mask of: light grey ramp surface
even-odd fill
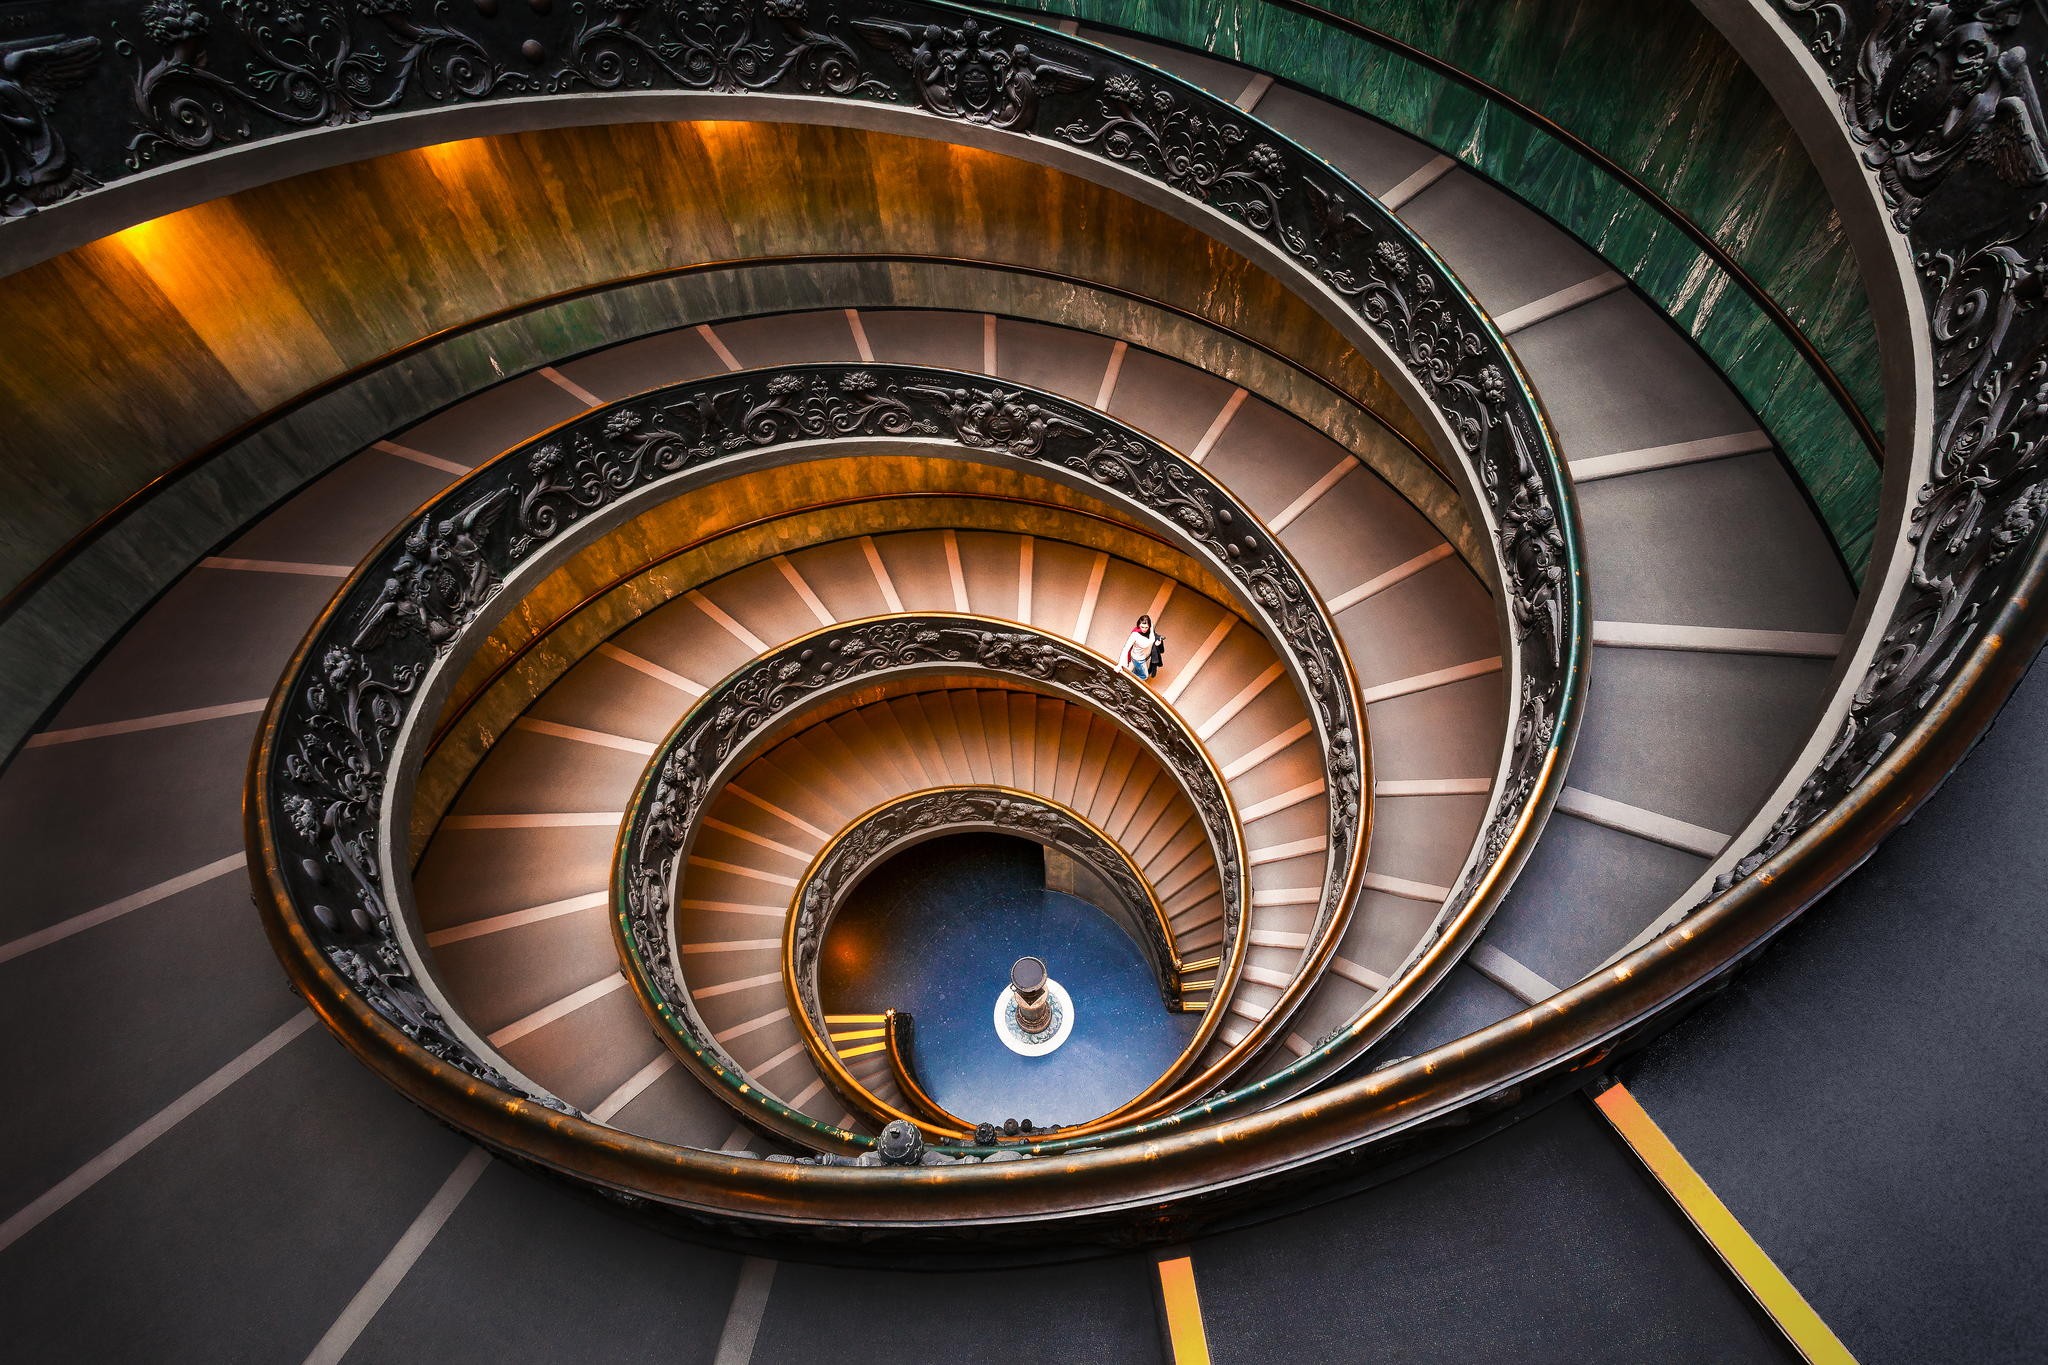
[[[1963,1358],[1989,1365],[2038,1360],[2048,1333],[2048,1255],[2039,1232],[2048,1221],[2048,1187],[2040,1178],[2041,1133],[2048,1124],[2048,1080],[2041,1065],[2041,1020],[2048,1011],[2048,918],[2041,913],[2048,876],[2048,823],[2039,796],[2048,744],[2048,677],[2035,667],[1985,742],[1920,813],[1720,995],[1650,1049],[1628,1081],[1638,1099],[1856,1357],[1869,1365]]]
[[[297,1359],[309,1350],[458,1160],[465,1146],[365,1070],[324,1033],[311,1029],[0,1254],[0,1331],[23,1360],[196,1361]]]
[[[1463,1152],[1385,1186],[1296,1215],[1196,1242],[1192,1254],[1213,1358],[1256,1365],[1315,1360],[1527,1362],[1570,1361],[1625,1365],[1648,1361],[1705,1365],[1796,1360],[1674,1207],[1584,1101],[1572,1096]]]
[[[9,1216],[93,1158],[299,1010],[249,904],[246,880],[239,872],[201,885],[100,928],[0,966],[0,1083],[11,1098],[0,1118],[0,1219]]]
[[[429,1360],[460,1362],[509,1359],[710,1362],[737,1277],[738,1256],[688,1243],[640,1226],[565,1190],[494,1161],[362,1333],[348,1359],[366,1361]]]

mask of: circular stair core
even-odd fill
[[[1076,896],[1046,889],[1042,848],[1031,840],[978,831],[923,842],[884,861],[857,884],[828,928],[819,961],[821,998],[828,1015],[873,1014],[892,1008],[916,1019],[914,1072],[933,1101],[970,1123],[1029,1119],[1038,1127],[1079,1123],[1111,1111],[1144,1090],[1181,1054],[1195,1030],[1198,1015],[1168,1010],[1144,952],[1108,912]],[[990,1003],[1009,982],[1012,964],[1025,955],[1041,957],[1075,1002],[1074,1030],[1058,1050],[1041,1056],[1021,1056],[1005,1046],[991,1026]]]

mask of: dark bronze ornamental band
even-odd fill
[[[1517,638],[1510,729],[1521,741],[1489,818],[1484,855],[1469,861],[1457,886],[1460,900],[1486,894],[1499,852],[1512,855],[1528,808],[1546,809],[1563,777],[1551,757],[1566,752],[1584,646],[1573,510],[1557,454],[1521,373],[1496,331],[1428,247],[1340,173],[1243,112],[1141,62],[1033,25],[1003,23],[943,4],[893,0],[739,0],[711,6],[656,0],[478,7],[449,0],[255,0],[221,7],[195,0],[139,0],[96,8],[94,18],[9,59],[0,96],[35,115],[0,123],[10,182],[5,202],[16,216],[66,204],[108,183],[317,129],[498,100],[654,92],[751,94],[887,107],[1061,148],[1151,183],[1249,232],[1383,346],[1434,411],[1492,531],[1507,615]]]
[[[2040,573],[2041,531],[2048,518],[2048,121],[2042,102],[2048,14],[2007,0],[1967,0],[1941,5],[1814,0],[1775,0],[1779,11],[1802,38],[1838,93],[1843,121],[1878,182],[1894,226],[1911,243],[1930,325],[1935,441],[1925,480],[1912,497],[1904,538],[1912,566],[1876,656],[1833,743],[1764,839],[1719,881],[1717,893],[1759,869],[1846,798],[1916,726],[1942,715],[1942,692],[1971,675],[1971,657],[1998,648],[2005,634],[2039,634],[2038,624],[2015,632],[2002,613],[2028,607],[2019,585]]]
[[[351,1048],[424,1106],[496,1148],[610,1191],[737,1227],[1016,1225],[1019,1218],[1117,1219],[1128,1205],[1232,1187],[1363,1145],[1376,1129],[1330,1098],[1371,1109],[1406,1073],[1382,1075],[1220,1124],[1261,1141],[1217,1144],[1197,1128],[1227,1110],[1297,1090],[1363,1045],[1367,1023],[1342,1026],[1262,1083],[1097,1141],[1136,1142],[1128,1169],[1109,1151],[1046,1150],[1035,1161],[913,1172],[774,1167],[670,1148],[532,1104],[442,1017],[403,947],[404,877],[390,850],[415,764],[411,727],[496,615],[593,528],[742,459],[835,440],[924,442],[1034,464],[1169,525],[1233,586],[1270,635],[1303,692],[1329,765],[1329,851],[1316,931],[1327,942],[1351,903],[1370,806],[1360,708],[1332,626],[1270,535],[1194,466],[1094,411],[976,377],[867,365],[700,380],[591,414],[468,475],[365,563],[303,645],[271,707],[253,763],[249,811],[259,896],[293,979]],[[800,0],[754,0],[708,11],[671,2],[505,6],[496,18],[434,0],[210,6],[109,4],[88,46],[67,49],[41,130],[8,163],[36,161],[26,207],[55,213],[104,182],[217,154],[282,134],[497,98],[644,91],[817,98],[822,118],[862,103],[984,143],[1054,148],[1207,214],[1219,234],[1255,240],[1292,283],[1392,361],[1423,404],[1489,533],[1508,637],[1509,743],[1479,839],[1430,938],[1368,1010],[1387,1024],[1449,966],[1500,897],[1560,786],[1581,687],[1586,622],[1569,489],[1532,394],[1497,331],[1428,249],[1341,175],[1240,111],[1141,64],[1030,26],[1004,25],[942,5],[875,0],[829,9]],[[937,1180],[922,1199],[897,1199],[892,1179]],[[125,120],[119,147],[102,134]]]
[[[1365,787],[1357,702],[1332,625],[1275,540],[1198,468],[1106,417],[1061,399],[950,372],[882,366],[820,366],[695,380],[590,414],[492,461],[450,488],[413,523],[375,552],[317,624],[272,705],[256,759],[250,811],[275,907],[365,1002],[412,1043],[485,1083],[520,1090],[436,1011],[396,928],[384,821],[396,744],[430,677],[460,655],[464,636],[487,634],[489,610],[511,577],[536,575],[626,499],[644,499],[786,448],[883,438],[1018,460],[1082,482],[1176,533],[1234,586],[1281,651],[1309,704],[1329,758],[1329,853],[1321,921],[1335,926],[1361,850]],[[1025,631],[953,642],[931,656],[1069,681],[1077,691],[1130,683],[1084,650]],[[719,689],[747,704],[798,697],[830,658],[778,659],[779,678],[749,664]],[[1132,719],[1178,734],[1149,693]],[[916,653],[925,641],[885,642],[878,624],[870,644]]]
[[[811,706],[835,693],[923,674],[991,674],[1079,702],[1114,722],[1156,758],[1194,808],[1221,881],[1225,978],[1234,977],[1245,948],[1242,931],[1246,898],[1244,837],[1220,773],[1192,730],[1144,684],[1083,646],[1025,627],[957,614],[916,614],[873,618],[824,629],[754,659],[702,696],[654,753],[626,813],[613,874],[614,933],[632,985],[663,1035],[695,1071],[737,1108],[796,1141],[855,1146],[868,1140],[816,1122],[752,1087],[694,1008],[674,927],[679,883],[704,811],[734,775]],[[785,977],[806,1027],[824,1018],[816,993],[817,958],[836,880],[818,880],[814,868],[787,925]],[[1210,1011],[1175,1065],[1139,1098],[1152,1098],[1200,1053],[1222,1021],[1221,1011]],[[1162,927],[1154,952],[1163,978],[1178,971]],[[938,806],[890,806],[897,823]]]

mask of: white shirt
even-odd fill
[[[1127,664],[1148,660],[1157,636],[1134,629],[1127,641],[1124,658]]]

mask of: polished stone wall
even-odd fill
[[[155,219],[10,276],[0,297],[0,334],[9,337],[9,365],[0,371],[0,409],[17,416],[0,435],[0,582],[13,583],[81,526],[175,462],[325,381],[435,333],[551,296],[680,266],[787,254],[901,252],[1047,268],[1110,284],[1220,321],[1304,362],[1420,439],[1421,429],[1385,382],[1325,321],[1242,255],[1134,200],[1072,176],[1010,157],[903,136],[788,124],[695,122],[571,128],[470,140],[301,175]],[[799,293],[780,307],[816,306],[825,300]]]
[[[1479,549],[1449,483],[1409,455],[1410,478],[1388,466],[1407,448],[1353,405],[1361,400],[1414,440],[1422,429],[1378,374],[1316,312],[1243,257],[1137,201],[1057,171],[990,153],[875,132],[775,124],[695,123],[572,128],[471,140],[314,172],[170,214],[7,277],[0,313],[10,364],[0,371],[0,487],[0,583],[15,584],[82,527],[197,453],[208,459],[153,491],[146,510],[97,537],[0,624],[0,754],[8,752],[73,674],[151,597],[244,521],[363,446],[488,385],[606,344],[699,321],[821,306],[970,308],[1096,330],[1197,363],[1301,415],[1387,474],[1472,557]],[[779,268],[715,267],[755,256],[896,253],[964,262],[794,262]],[[1295,359],[1295,368],[1227,333],[1233,332]],[[1023,267],[1007,276],[972,267],[971,260]],[[1078,284],[1025,271],[1070,273]]]

